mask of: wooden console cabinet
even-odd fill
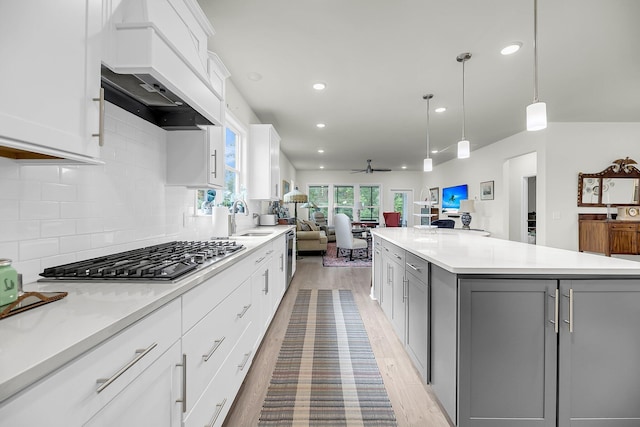
[[[579,214],[579,251],[602,253],[608,256],[612,254],[623,254],[640,255],[640,220],[636,221],[624,220],[608,220],[604,214]]]

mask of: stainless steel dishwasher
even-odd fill
[[[294,244],[295,234],[293,230],[289,230],[286,234],[286,249],[287,259],[286,282],[287,289],[292,279],[293,271],[293,257],[295,256],[294,251]]]

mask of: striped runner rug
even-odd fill
[[[365,329],[352,294],[350,290],[333,290],[299,289],[291,317],[267,393],[258,426],[323,426],[340,427],[363,426],[396,426],[396,420]]]

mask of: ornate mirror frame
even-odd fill
[[[577,206],[604,207],[608,205],[613,207],[618,206],[629,206],[640,205],[640,170],[635,166],[637,162],[627,157],[624,159],[618,159],[612,162],[612,165],[600,172],[591,174],[581,173],[578,174],[578,183]],[[626,187],[623,192],[625,196],[621,199],[619,190],[612,200],[611,196],[614,192],[616,183],[618,184],[617,188]],[[625,198],[628,192],[628,200]]]

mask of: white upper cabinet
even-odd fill
[[[220,126],[208,126],[206,130],[196,131],[172,131],[167,134],[167,185],[176,185],[194,188],[222,188],[224,184],[224,128]]]
[[[248,195],[248,199],[271,200],[277,200],[281,198],[279,191],[280,171],[279,159],[280,151],[280,137],[273,126],[269,124],[250,125],[250,135],[248,145],[249,180]]]
[[[46,0],[0,1],[0,54],[3,64],[0,69],[0,155],[7,157],[27,159],[38,158],[63,159],[88,163],[103,163],[98,158],[100,153],[98,136],[91,136],[99,133],[99,120],[100,102],[94,100],[100,98],[100,36],[103,18],[102,0],[55,2]]]

